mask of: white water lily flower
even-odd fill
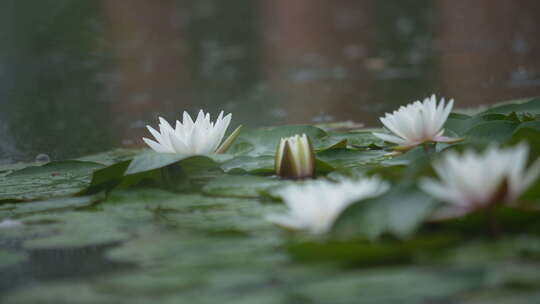
[[[199,154],[203,154],[224,153],[230,146],[239,133],[241,125],[219,146],[231,121],[231,113],[223,117],[223,112],[222,110],[215,122],[211,122],[209,113],[205,113],[201,110],[194,122],[188,113],[184,111],[183,116],[183,123],[177,120],[175,128],[172,128],[170,124],[160,116],[159,132],[149,126],[146,127],[154,137],[156,141],[147,138],[143,138],[144,142],[150,146],[154,151],[162,153]]]
[[[377,196],[388,190],[390,184],[377,177],[371,177],[358,180],[343,180],[337,183],[321,180],[309,181],[302,184],[289,186],[283,189],[278,192],[290,210],[289,214],[272,214],[267,216],[267,220],[284,227],[296,230],[305,230],[315,234],[319,234],[324,233],[330,230],[333,224],[341,212],[352,203],[359,200]]]
[[[398,145],[400,150],[407,150],[418,145],[429,142],[455,142],[461,140],[460,138],[452,138],[443,136],[444,132],[443,127],[453,107],[453,100],[451,100],[445,105],[444,97],[438,104],[434,94],[430,98],[426,98],[423,102],[417,101],[402,107],[392,113],[387,113],[379,119],[384,125],[393,135],[381,133],[373,133],[373,135],[381,139]]]
[[[275,161],[275,165],[276,175],[287,178],[302,178],[313,177],[315,172],[315,157],[313,148],[309,139],[306,134],[304,134],[281,139],[277,149]]]
[[[421,179],[419,186],[425,191],[436,198],[454,205],[441,210],[440,217],[451,217],[465,214],[478,208],[486,207],[498,202],[512,203],[537,179],[540,173],[540,158],[526,171],[528,157],[528,146],[523,143],[514,147],[502,148],[495,145],[488,147],[482,154],[469,149],[460,155],[452,151],[445,153],[439,161],[435,162],[433,166],[441,181],[428,178]]]

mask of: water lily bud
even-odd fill
[[[304,134],[286,138],[282,138],[277,149],[275,161],[275,166],[276,174],[281,177],[286,178],[300,179],[313,177],[315,173],[315,154],[310,139]]]

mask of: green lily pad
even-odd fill
[[[495,120],[480,123],[476,125],[467,131],[464,136],[467,143],[493,143],[491,142],[500,143],[504,143],[510,140],[514,131],[519,124],[514,122],[505,120]]]
[[[48,199],[50,200],[27,202],[11,203],[0,205],[0,219],[4,217],[16,217],[22,215],[39,212],[58,210],[73,209],[90,206],[96,202],[105,198],[104,194],[97,194],[92,196],[72,197],[67,197]]]
[[[458,300],[460,304],[506,304],[510,303],[515,304],[526,304],[539,303],[537,301],[540,297],[540,291],[530,290],[525,290],[517,288],[504,288],[502,289],[492,289],[479,292],[470,293],[466,296],[460,297]]]
[[[117,163],[126,161],[131,159],[143,151],[139,149],[115,149],[113,150],[104,152],[90,155],[78,158],[76,160],[98,163],[107,166],[109,166]]]
[[[495,300],[495,293],[510,303],[527,300],[534,304],[534,291],[540,288],[536,271],[540,258],[538,211],[533,210],[540,201],[537,196],[523,196],[524,201],[531,210],[508,210],[493,214],[501,230],[493,230],[488,213],[481,211],[463,218],[438,222],[428,219],[437,203],[414,187],[419,177],[432,174],[429,164],[445,147],[440,144],[426,153],[421,147],[394,158],[384,156],[381,143],[367,128],[350,132],[326,132],[310,126],[282,126],[248,131],[225,156],[194,156],[138,154],[132,162],[133,151],[114,151],[82,158],[98,163],[88,168],[84,185],[60,198],[50,197],[34,202],[0,202],[0,217],[14,217],[24,224],[12,229],[0,229],[0,266],[26,267],[26,264],[16,265],[28,255],[39,271],[39,280],[15,290],[2,290],[2,300],[12,303],[254,303],[418,303]],[[356,202],[342,213],[332,231],[324,236],[285,232],[264,219],[267,214],[284,212],[287,207],[272,196],[277,189],[298,182],[272,177],[275,148],[279,138],[297,133],[309,133],[318,149],[317,158],[318,173],[330,172],[329,177],[338,179],[372,174],[381,175],[395,184],[389,192],[379,197]],[[539,130],[534,116],[506,113],[483,113],[481,118],[452,114],[456,128],[482,140],[481,146],[493,138],[505,144],[527,140],[534,150]],[[60,276],[41,266],[39,256],[67,249],[89,250],[106,244],[105,259],[134,266],[124,271],[100,273],[91,277],[62,273],[63,280],[54,280]],[[0,167],[0,183],[19,174],[49,166],[23,168],[34,164],[20,164],[15,167]],[[73,167],[60,170],[66,177],[79,170],[80,162],[74,162]],[[472,146],[474,142],[468,141],[453,149]],[[70,196],[82,192],[95,194],[90,196]],[[33,184],[28,193],[41,190]],[[49,180],[46,174],[35,180]],[[166,191],[170,185],[175,191]],[[505,128],[510,123],[514,129]]]
[[[471,240],[459,246],[449,249],[444,252],[440,252],[434,257],[434,261],[447,264],[464,265],[484,265],[491,268],[491,271],[498,271],[497,267],[493,267],[493,265],[501,265],[508,261],[514,261],[514,264],[521,257],[528,257],[529,262],[533,260],[537,261],[540,256],[540,238],[532,236],[520,236],[516,237],[502,237],[498,239],[477,239]]]
[[[483,237],[497,235],[503,236],[514,235],[519,235],[523,233],[527,233],[531,235],[540,235],[540,224],[537,219],[540,215],[540,210],[536,208],[524,208],[517,206],[505,206],[501,204],[488,208],[478,209],[461,217],[451,218],[434,222],[430,222],[426,228],[441,233],[459,233],[462,235]]]
[[[30,287],[22,288],[11,293],[5,297],[7,303],[20,304],[29,303],[83,304],[96,303],[114,303],[123,304],[128,302],[119,297],[105,294],[96,290],[89,284],[77,281],[68,280],[68,282],[61,282],[51,283]]]
[[[238,156],[232,160],[222,165],[221,167],[226,173],[233,174],[248,174],[274,174],[275,172],[274,164],[275,160],[273,156],[260,156],[256,157],[246,156]],[[328,163],[316,157],[315,168],[317,173],[326,173],[332,171],[336,169]]]
[[[15,265],[24,261],[27,259],[27,255],[25,253],[9,251],[4,250],[0,249],[0,269],[10,266]]]
[[[294,293],[308,300],[312,303],[364,303],[368,304],[389,303],[399,303],[408,304],[427,303],[431,301],[447,299],[463,292],[477,288],[483,284],[484,274],[481,269],[427,269],[411,267],[402,268],[356,271],[337,276],[333,276],[295,289]]]
[[[448,130],[452,131],[458,135],[461,136],[465,135],[470,129],[482,123],[493,121],[503,121],[508,120],[506,115],[502,114],[490,113],[483,113],[466,119],[460,118],[449,118],[446,122],[444,128]]]
[[[316,157],[321,160],[333,167],[341,169],[342,168],[365,165],[375,163],[382,161],[385,157],[384,156],[387,152],[382,150],[366,151],[361,151],[346,149],[335,149],[333,150],[329,150],[319,153],[317,153]]]
[[[237,142],[231,148],[232,151],[237,150],[237,145],[245,145],[245,143],[251,144],[251,150],[246,151],[247,155],[253,156],[268,155],[274,155],[281,138],[293,136],[297,134],[306,134],[311,140],[316,150],[322,148],[321,141],[326,135],[326,132],[316,127],[305,125],[297,125],[295,126],[284,126],[244,130],[239,137]]]
[[[505,104],[493,107],[485,111],[486,113],[509,114],[513,112],[519,113],[523,113],[540,114],[540,98],[533,98],[526,100],[521,100],[518,102]]]
[[[292,181],[282,180],[275,177],[249,176],[250,175],[224,175],[211,181],[202,189],[204,193],[211,195],[234,197],[246,197],[250,198],[259,197],[263,191],[267,191],[272,188],[286,185],[292,183]]]
[[[335,230],[337,234],[350,236],[363,237],[374,241],[385,233],[389,233],[400,238],[409,238],[421,224],[432,212],[437,202],[427,195],[413,188],[400,186],[392,189],[387,193],[375,198],[368,199],[356,203],[348,207],[341,215],[338,219],[335,225]]]
[[[75,161],[60,161],[58,162],[52,162],[42,166],[34,166],[25,168],[17,171],[4,177],[0,177],[0,200],[34,200],[73,195],[85,188],[90,184],[90,179],[93,172],[103,167],[103,165],[91,162]]]
[[[205,155],[190,155],[167,153],[158,153],[153,151],[149,151],[134,157],[126,170],[125,175],[129,175],[141,173],[163,168],[181,161],[194,158],[207,160],[215,162],[217,167],[217,163],[223,162],[232,158],[231,156],[225,154]]]
[[[529,122],[521,123],[516,129],[512,135],[511,142],[515,144],[522,142],[528,143],[530,151],[530,158],[535,159],[540,156],[540,121],[531,121]]]
[[[119,222],[117,218],[103,214],[97,216],[90,212],[68,212],[57,214],[46,214],[34,215],[20,219],[24,224],[30,226],[40,225],[40,223],[48,223],[49,234],[31,239],[24,242],[24,248],[30,249],[78,248],[92,245],[107,244],[121,241],[130,238],[130,233],[123,230],[125,223]]]
[[[247,173],[256,174],[270,174],[275,172],[274,166],[275,158],[274,156],[259,156],[255,157],[251,156],[238,156],[222,165],[221,167],[225,172],[233,174],[243,174]]]
[[[112,189],[121,183],[124,178],[124,174],[130,164],[131,160],[126,161],[120,162],[95,171],[92,176],[92,178],[89,186],[82,191],[81,190],[81,194],[91,194],[96,193],[100,191]]]
[[[375,146],[381,147],[385,145],[384,141],[374,136],[372,132],[381,132],[381,129],[372,129],[374,130],[366,129],[347,132],[335,132],[329,133],[328,138],[331,138],[335,141],[346,141],[347,145],[346,147],[338,147],[341,148],[346,148],[347,146],[351,147],[362,148],[376,147]]]

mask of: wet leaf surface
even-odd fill
[[[47,199],[53,197],[58,197],[71,195],[75,194],[88,186],[93,172],[103,167],[103,165],[91,162],[75,161],[62,161],[58,162],[53,162],[40,166],[33,166],[22,169],[0,178],[0,201],[5,200],[26,200]]]
[[[243,133],[227,155],[207,156],[164,155],[147,151],[115,150],[70,161],[11,165],[0,168],[0,219],[17,219],[22,225],[0,229],[0,268],[7,271],[0,274],[0,301],[8,303],[278,303],[305,304],[312,303],[454,303],[458,304],[501,303],[537,303],[540,290],[540,226],[538,222],[539,186],[537,181],[522,198],[528,208],[493,208],[490,213],[481,210],[462,218],[436,221],[429,218],[438,203],[416,188],[418,178],[434,175],[429,162],[449,149],[458,151],[470,146],[480,149],[492,142],[511,145],[525,140],[533,146],[531,161],[539,155],[540,135],[537,118],[538,102],[530,101],[520,105],[506,105],[471,116],[453,113],[446,127],[450,132],[465,136],[465,142],[455,145],[438,145],[427,151],[419,147],[397,157],[385,156],[388,146],[374,137],[368,129],[345,132],[327,132],[312,126],[287,126],[248,130]],[[283,213],[287,208],[273,194],[278,188],[302,181],[281,180],[273,176],[273,154],[280,138],[306,132],[311,137],[317,150],[318,178],[339,179],[378,175],[393,183],[392,190],[382,196],[356,202],[342,213],[331,234],[320,236],[282,230],[264,219],[269,213]]]

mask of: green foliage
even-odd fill
[[[470,128],[465,134],[466,140],[469,143],[477,144],[478,143],[490,143],[494,142],[499,143],[504,143],[511,139],[512,135],[514,131],[518,125],[518,123],[506,120],[493,120],[479,123]]]
[[[536,120],[522,123],[516,129],[512,135],[511,142],[514,143],[526,142],[530,148],[530,159],[537,159],[540,155],[540,121]]]
[[[26,254],[3,250],[0,250],[0,270],[5,267],[11,266],[22,262],[26,260],[27,258]]]
[[[304,125],[300,125],[296,126],[285,126],[256,129],[245,130],[241,133],[236,142],[232,146],[229,152],[233,153],[238,150],[245,151],[241,154],[246,154],[251,156],[270,155],[274,155],[281,138],[293,136],[297,134],[305,134],[310,137],[316,149],[320,147],[321,140],[326,136],[326,132],[316,127]],[[239,145],[242,146],[249,146],[248,149],[236,147]]]
[[[105,198],[102,192],[98,194],[89,196],[71,197],[66,197],[54,198],[42,201],[10,203],[2,204],[0,206],[0,219],[5,218],[11,218],[23,215],[26,215],[39,212],[64,210],[67,209],[75,209],[87,207]]]
[[[507,146],[526,141],[531,147],[530,163],[540,156],[539,101],[531,100],[518,105],[503,105],[472,116],[452,113],[445,127],[448,133],[466,137],[464,142],[452,145],[436,144],[425,151],[421,146],[399,156],[386,156],[388,146],[365,129],[346,132],[328,132],[312,126],[284,126],[243,131],[226,155],[191,156],[132,150],[115,150],[68,161],[39,164],[17,164],[0,168],[0,219],[16,219],[24,224],[0,229],[0,269],[34,262],[39,253],[80,251],[103,247],[106,262],[128,265],[125,271],[67,280],[51,280],[9,291],[1,297],[11,303],[178,303],[179,299],[187,303],[402,303],[535,303],[540,289],[537,269],[540,264],[539,180],[521,197],[523,205],[479,210],[462,217],[436,221],[430,216],[441,204],[416,188],[419,178],[434,175],[430,163],[447,150],[460,150],[471,147],[481,149],[494,142]],[[318,178],[338,179],[377,175],[393,183],[391,190],[381,196],[355,202],[342,212],[329,234],[310,237],[302,232],[285,232],[264,220],[268,214],[284,212],[286,208],[275,195],[277,189],[303,181],[282,180],[274,176],[274,154],[280,138],[306,132],[316,148]]]
[[[406,238],[411,237],[418,227],[433,210],[436,205],[436,201],[421,191],[404,186],[400,186],[393,189],[384,195],[355,203],[345,210],[337,222],[335,230],[338,235],[342,235],[366,238],[370,240],[375,240],[384,234],[387,233],[399,238]]]
[[[258,197],[263,191],[267,191],[273,188],[292,183],[292,182],[281,180],[275,177],[250,176],[244,175],[224,175],[211,181],[203,188],[203,192],[210,195],[220,196],[243,197]]]
[[[247,173],[256,174],[271,174],[275,171],[274,167],[275,157],[273,156],[239,156],[223,164],[221,168],[228,173],[236,173],[243,174]]]
[[[485,111],[484,113],[509,114],[513,113],[511,112],[519,113],[540,114],[540,98],[533,98],[531,99],[518,101],[517,103],[508,103],[493,107]]]
[[[492,121],[502,121],[506,120],[506,116],[502,114],[480,114],[472,117],[468,116],[458,116],[452,115],[454,116],[449,117],[445,125],[446,130],[452,131],[461,136],[465,135],[469,130],[479,124]]]
[[[347,149],[335,149],[321,152],[317,154],[317,158],[336,168],[345,168],[355,166],[360,166],[369,164],[373,163],[377,163],[384,159],[384,155],[386,152],[381,150],[367,151],[362,151]]]
[[[94,171],[104,166],[96,163],[79,161],[59,161],[40,166],[33,166],[22,169],[3,177],[0,177],[0,201],[5,200],[26,200],[47,199],[52,197],[56,197],[72,195],[77,193],[88,186],[91,176]]]
[[[168,153],[158,153],[153,151],[149,151],[134,157],[126,170],[125,175],[129,175],[152,171],[153,170],[164,168],[171,165],[190,158],[197,158],[202,160],[200,161],[206,161],[207,159],[211,161],[223,161],[229,158],[227,155],[220,155],[198,156],[178,154]]]

